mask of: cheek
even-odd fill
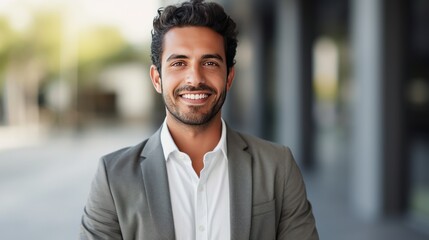
[[[161,82],[160,89],[161,87],[161,92],[166,95],[173,95],[174,90],[178,87],[178,84],[173,80],[175,79],[168,78],[164,78]]]

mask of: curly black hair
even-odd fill
[[[163,50],[163,39],[165,34],[171,29],[175,27],[194,26],[200,26],[207,27],[213,30],[223,36],[226,55],[227,70],[234,66],[235,62],[236,49],[238,40],[237,39],[238,32],[236,24],[225,12],[223,7],[216,3],[212,2],[204,2],[204,0],[191,0],[180,4],[167,6],[167,7],[158,9],[158,15],[154,18],[153,23],[151,50],[151,56],[152,64],[155,65],[159,72],[161,73],[161,58]]]

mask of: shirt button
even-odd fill
[[[205,227],[201,225],[200,224],[199,229],[201,232],[205,231]]]
[[[201,186],[197,189],[201,192],[204,191],[204,187],[202,186]]]

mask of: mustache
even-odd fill
[[[209,91],[211,94],[216,93],[216,90],[213,88],[205,84],[200,84],[197,86],[185,85],[180,87],[175,90],[175,95],[180,95],[180,93],[184,91],[188,92],[197,91]]]

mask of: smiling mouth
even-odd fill
[[[187,94],[179,95],[183,98],[192,100],[196,100],[205,99],[209,97],[209,94],[204,94],[205,93],[201,94]]]

